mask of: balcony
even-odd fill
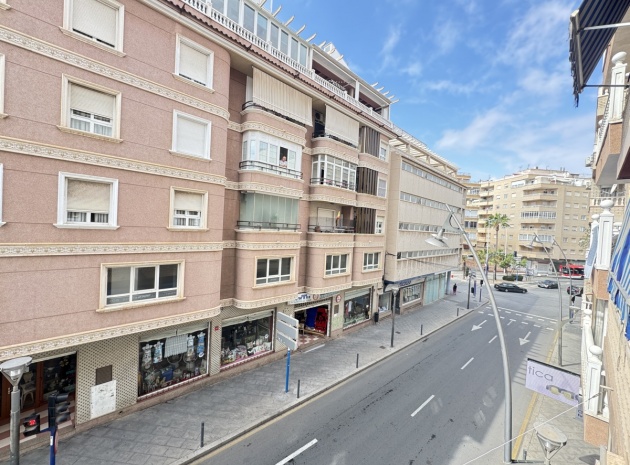
[[[355,182],[351,181],[339,181],[328,178],[319,177],[315,178],[310,178],[310,185],[321,185],[332,186],[340,188],[349,190],[355,192],[356,188]]]
[[[274,174],[300,180],[302,179],[302,172],[272,164],[258,161],[251,160],[247,160],[239,163],[239,169],[245,171],[256,171]]]
[[[312,137],[313,139],[326,138],[331,139],[355,149],[358,149],[358,146],[341,138],[334,135],[328,133],[324,130],[322,131],[317,131],[313,133]]]
[[[301,224],[280,223],[272,222],[250,221],[243,221],[239,220],[237,223],[237,229],[251,229],[260,231],[264,230],[291,231],[298,232],[301,228]]]
[[[355,221],[353,220],[327,218],[315,217],[309,219],[308,231],[318,233],[355,233]]]

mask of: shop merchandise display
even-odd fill
[[[250,321],[223,327],[222,332],[221,365],[225,365],[237,362],[272,350],[272,339],[270,330],[271,326],[272,317],[266,317],[258,320]]]

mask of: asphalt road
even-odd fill
[[[474,312],[358,375],[349,381],[197,462],[210,465],[247,464],[275,465],[287,463],[295,465],[433,465],[494,464],[502,462],[504,429],[504,394],[501,356],[495,321],[489,306]],[[558,290],[538,289],[533,283],[524,285],[530,290],[527,294],[495,293],[506,340],[513,390],[513,437],[518,433],[532,394],[524,388],[527,357],[545,361],[554,340],[558,310]],[[568,298],[563,294],[567,313]]]

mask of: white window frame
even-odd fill
[[[370,252],[368,253],[364,253],[363,264],[363,271],[372,271],[381,269],[380,256],[380,252]]]
[[[11,7],[12,6],[8,5],[7,0],[0,0],[0,10],[7,10],[11,8]]]
[[[62,75],[62,94],[61,117],[61,125],[57,128],[65,132],[92,137],[108,141],[121,142],[119,137],[120,133],[121,113],[121,93],[80,79],[70,77],[66,75]],[[71,114],[72,104],[70,96],[72,85],[81,86],[100,93],[111,95],[114,99],[113,111],[112,132],[112,136],[103,135],[88,131],[77,129],[71,127]]]
[[[0,163],[0,227],[6,224],[3,220],[3,180],[4,176],[3,171],[3,164]]]
[[[325,276],[337,276],[349,273],[350,254],[336,254],[334,255],[326,255],[325,266]],[[345,255],[345,267],[341,266],[342,259]],[[338,259],[338,263],[335,267],[335,259]],[[330,258],[330,264],[328,263]]]
[[[379,155],[379,159],[384,160],[382,161],[387,161],[389,152],[388,150],[389,146],[388,144],[384,142],[380,142]]]
[[[272,256],[270,257],[256,257],[254,272],[254,282],[256,287],[272,285],[282,285],[293,282],[293,276],[295,265],[295,256]],[[266,265],[267,273],[265,277],[258,278],[258,263],[263,260],[266,261]],[[278,268],[279,273],[276,275],[269,275],[269,267],[270,261],[275,261],[279,261]],[[290,270],[288,274],[282,274],[282,264],[283,260],[289,260]]]
[[[383,216],[378,216],[377,214],[376,218],[375,229],[375,234],[384,234],[385,229],[385,217]]]
[[[178,34],[177,37],[175,69],[175,76],[183,81],[203,88],[214,93],[213,86],[214,53],[214,52],[204,47],[185,37]],[[206,84],[201,83],[181,74],[180,72],[181,58],[181,43],[207,56]]]
[[[386,198],[387,196],[387,180],[379,177],[377,185],[377,196],[381,198]],[[384,186],[380,186],[383,182]]]
[[[123,307],[138,306],[160,302],[178,300],[182,299],[184,278],[184,260],[179,261],[150,262],[142,263],[110,263],[101,265],[101,293],[100,308],[105,310],[116,309]],[[133,296],[151,293],[154,291],[158,296],[160,291],[159,284],[159,271],[155,275],[155,286],[151,289],[135,290],[133,289],[135,274],[135,270],[142,268],[156,267],[159,270],[160,265],[177,265],[177,288],[168,288],[162,291],[171,293],[171,295],[160,297],[133,300]],[[109,297],[107,293],[108,269],[130,268],[130,285],[128,294],[116,294],[119,296],[129,295],[129,299],[123,302],[107,303]],[[176,291],[172,294],[173,290]]]
[[[64,0],[64,14],[62,31],[68,35],[85,42],[111,52],[115,52],[116,54],[123,55],[124,21],[124,5],[114,0],[93,0],[117,10],[116,30],[115,34],[116,38],[116,42],[113,47],[90,37],[73,30],[73,17],[72,13],[74,0]]]
[[[58,179],[58,193],[57,216],[57,223],[53,225],[58,228],[91,229],[101,229],[111,230],[118,229],[117,219],[118,201],[118,180],[116,179],[92,176],[72,173],[60,172]],[[107,223],[92,223],[88,222],[82,223],[76,222],[68,222],[67,217],[67,180],[75,180],[89,182],[102,183],[110,185],[110,202]]]
[[[175,187],[171,187],[170,192],[169,224],[169,229],[176,230],[184,230],[188,231],[193,230],[207,230],[208,191],[204,191],[180,188]],[[179,217],[175,212],[175,196],[176,192],[182,192],[196,194],[200,195],[202,198],[201,209],[199,219],[199,226],[175,225],[175,219],[178,218],[194,219],[196,217],[188,212]]]
[[[5,71],[5,64],[6,60],[4,54],[0,54],[0,119],[4,118],[8,115],[5,113],[4,106],[5,82],[6,82]],[[0,0],[0,5],[2,5],[2,0]]]
[[[188,114],[175,110],[173,111],[172,148],[171,153],[177,155],[181,155],[201,160],[211,160],[210,147],[211,149],[211,128],[212,124],[210,121]],[[177,144],[177,125],[179,117],[201,123],[206,125],[204,145],[204,154],[202,155],[192,153],[184,152],[178,149]]]

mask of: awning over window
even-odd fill
[[[326,118],[325,127],[326,133],[333,135],[358,147],[359,139],[359,122],[349,117],[326,104]]]
[[[289,117],[308,126],[312,125],[312,99],[306,95],[286,84],[255,68],[253,70],[253,102],[268,109]]]
[[[573,79],[574,95],[577,103],[580,95],[612,37],[616,31],[616,27],[597,27],[616,25],[621,22],[630,4],[630,0],[584,0],[578,9],[571,14],[569,30],[570,51],[569,57]]]
[[[624,327],[625,337],[630,340],[630,325],[628,325],[628,316],[630,308],[630,207],[627,207],[621,232],[612,256],[608,289],[612,301],[620,311],[620,318]]]

